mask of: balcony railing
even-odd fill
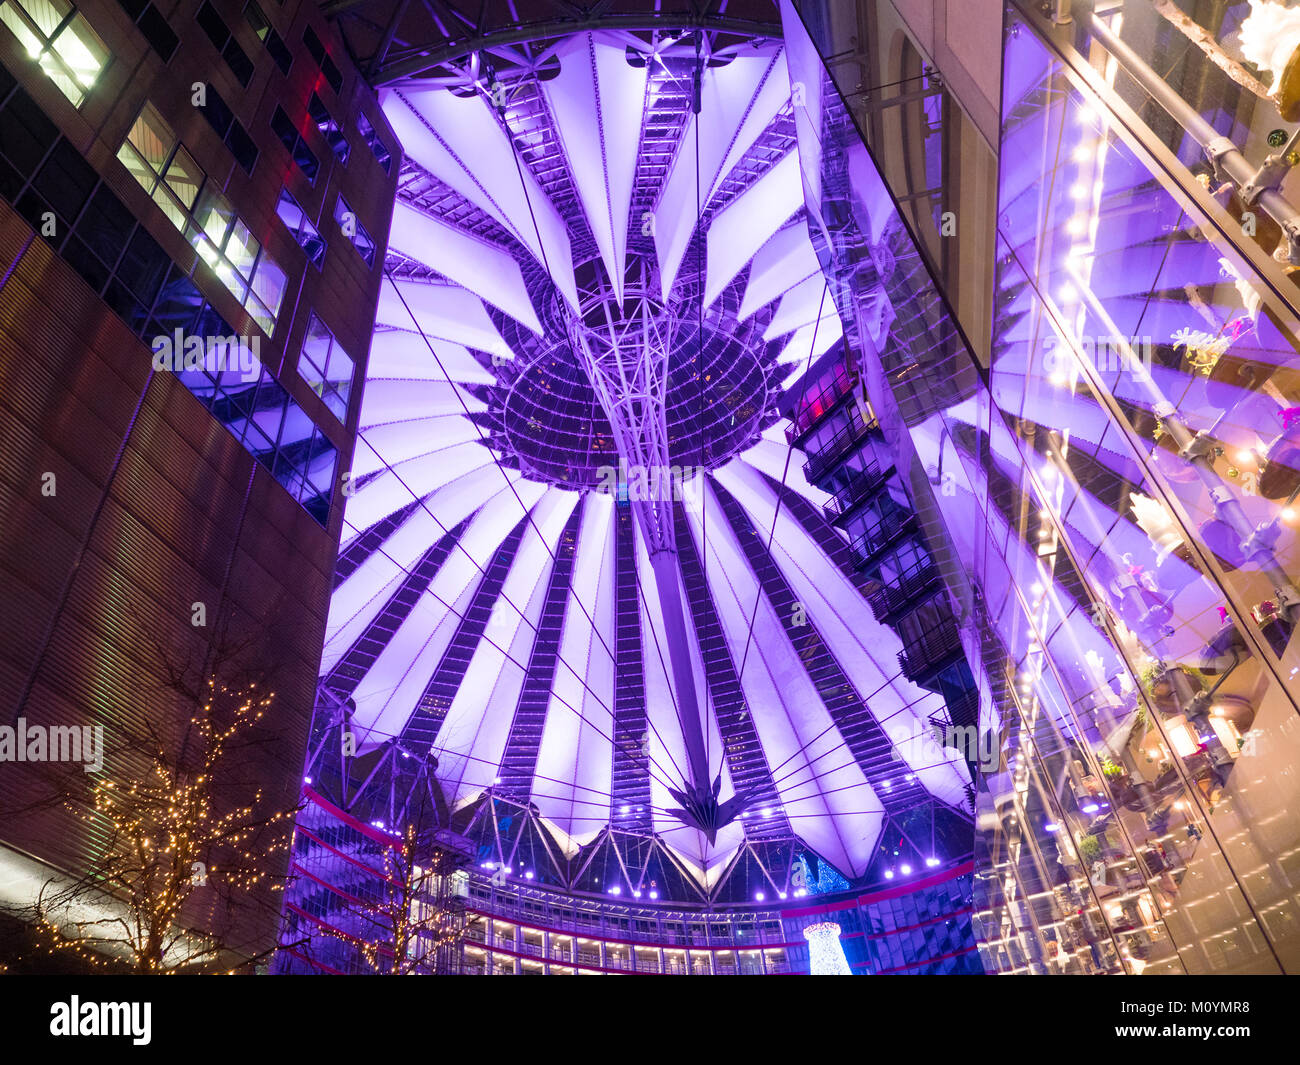
[[[878,619],[896,614],[925,593],[939,578],[939,571],[932,561],[927,560],[888,585],[882,584],[867,593],[867,599]]]
[[[854,473],[844,488],[836,492],[823,509],[828,521],[836,522],[862,503],[874,496],[883,486],[892,467],[884,469],[872,463],[868,468]]]
[[[897,656],[905,676],[916,682],[931,675],[939,669],[951,663],[954,658],[963,652],[955,624],[951,621],[946,621],[923,633],[914,640],[906,640],[904,650]]]
[[[876,554],[890,545],[901,535],[915,524],[915,516],[912,512],[900,508],[884,515],[876,522],[854,535],[850,542],[850,550],[857,564],[863,564]]]
[[[850,370],[841,363],[834,378],[819,389],[815,395],[805,398],[796,412],[791,424],[786,430],[787,441],[793,445],[840,405],[844,399],[852,394],[858,380],[857,370]]]
[[[878,420],[863,421],[856,408],[850,407],[850,417],[827,439],[818,441],[816,452],[811,454],[804,466],[805,477],[811,482],[816,482],[857,444],[871,432],[878,429]]]

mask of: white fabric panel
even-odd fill
[[[790,423],[782,421],[767,429],[758,443],[732,460],[745,462],[790,488],[818,507],[822,507],[831,499],[830,495],[808,482],[802,469],[806,458],[803,452],[791,449],[784,436],[784,427]]]
[[[560,644],[560,650],[538,756],[531,797],[539,812],[579,846],[591,842],[609,822],[612,775],[612,748],[615,663],[611,653],[615,646],[615,563],[613,497],[603,493],[586,494]]]
[[[780,93],[761,93],[764,83],[771,78],[783,85],[778,54],[738,57],[722,68],[706,68],[702,80],[698,138],[696,131],[697,116],[691,115],[684,127],[677,154],[654,212],[656,250],[660,266],[663,296],[667,300],[700,212],[706,206],[723,174],[723,162],[734,165],[734,159],[747,150],[781,105]],[[771,113],[766,115],[757,106],[756,95]],[[697,161],[696,142],[700,149]]]
[[[495,217],[543,264],[572,307],[578,307],[569,239],[565,223],[526,167],[521,167],[512,144],[489,103],[480,95],[462,98],[442,89],[399,93],[389,90],[381,93],[381,105],[400,140],[406,155]]]
[[[385,541],[381,551],[374,552],[332,593],[326,642],[321,667],[322,674],[331,669],[391,596],[396,586],[410,571],[424,552],[457,524],[495,496],[503,493],[513,495],[498,469],[486,469],[492,477],[483,479],[463,478],[437,492]],[[402,506],[412,500],[408,493]],[[399,508],[391,506],[387,513]]]
[[[452,285],[403,281],[397,283],[400,294],[387,278],[381,286],[375,322],[410,331],[416,328],[430,338],[453,342],[506,358],[513,358],[513,353],[501,338],[479,298],[468,290]]]
[[[661,812],[679,804],[669,793],[668,785],[681,789],[689,772],[686,748],[676,710],[676,686],[672,678],[667,641],[662,629],[660,599],[640,528],[635,533],[638,578],[643,671],[646,694],[650,767],[650,784],[655,830],[705,887],[713,887],[743,840],[743,827],[738,821],[722,828],[711,846],[704,834]],[[721,771],[723,779],[719,795],[722,802],[735,795],[729,770],[722,756],[723,744],[709,695],[695,629],[688,616],[688,636],[697,702],[704,712],[704,733],[711,777]],[[688,603],[684,582],[679,578],[679,592],[683,605]]]
[[[364,435],[358,438],[351,467],[355,479],[391,466],[398,468],[416,459],[426,463],[439,463],[441,453],[462,444],[474,443],[483,454],[490,454],[479,442],[480,430],[466,419],[445,417],[394,423],[363,430]]]
[[[865,872],[884,821],[883,807],[847,748],[771,604],[762,592],[727,522],[711,519],[705,545],[698,501],[687,501],[686,507],[696,544],[707,558],[710,586],[731,654],[747,695],[753,721],[787,815],[796,834],[845,874],[853,877]],[[708,505],[711,516],[723,513],[710,487]],[[745,657],[745,647],[752,617],[753,630]]]
[[[787,344],[778,357],[778,364],[783,365],[792,364],[805,370],[809,365],[832,347],[843,335],[842,323],[837,312],[819,321],[796,330]]]
[[[360,751],[379,745],[402,730],[471,603],[483,576],[463,554],[453,553],[439,570],[428,590],[417,602],[408,617],[393,635],[352,694],[357,708],[353,718]]]
[[[806,326],[838,316],[836,304],[823,275],[819,272],[793,287],[783,295],[776,311],[763,336],[765,342]]]
[[[332,594],[320,669],[321,676],[328,673],[397,590],[410,568],[432,541],[441,534],[434,518],[418,509],[385,542],[383,551],[372,554]]]
[[[448,801],[455,807],[470,802],[495,782],[509,736],[542,611],[560,536],[580,496],[576,493],[550,488],[534,509],[487,626],[439,730],[435,745],[440,759],[439,778]]]
[[[805,279],[821,270],[810,239],[806,221],[801,219],[777,232],[754,254],[739,314],[740,321],[747,320],[753,313]]]
[[[421,262],[482,298],[540,336],[542,329],[524,283],[518,262],[509,252],[423,213],[405,201],[398,198],[394,206],[389,242],[390,248]]]
[[[389,330],[373,334],[366,372],[367,380],[390,378],[410,380],[450,380],[463,384],[493,384],[497,378],[490,371],[484,368],[464,346],[443,340],[426,339],[416,332]]]
[[[903,644],[895,632],[875,619],[866,601],[843,573],[830,561],[786,508],[777,508],[775,494],[756,472],[740,462],[718,471],[717,479],[744,508],[759,529],[776,528],[770,551],[798,600],[806,606],[810,620],[886,734],[929,793],[952,806],[964,806],[969,772],[963,760],[932,743],[927,716],[943,707],[942,699],[903,676],[897,659]]]
[[[377,516],[384,516],[460,478],[473,479],[482,499],[506,485],[506,477],[496,468],[491,452],[472,440],[437,450],[433,457],[418,456],[404,463],[397,463],[392,455],[382,455],[387,460],[384,471],[364,485],[348,503],[348,508],[357,520],[371,524]]]
[[[499,545],[545,490],[541,485],[521,484],[522,506],[512,493],[500,493],[475,515],[458,543],[438,571],[426,591],[352,694],[358,708],[353,720],[360,730],[373,729],[377,735],[358,740],[360,749],[400,733],[446,651]]]
[[[580,199],[619,302],[623,299],[624,270],[631,198],[637,165],[648,67],[634,68],[626,62],[626,43],[611,34],[589,33],[575,36],[555,50],[562,67],[559,75],[541,86],[557,125]]]
[[[825,230],[821,212],[822,192],[822,79],[824,75],[822,60],[790,0],[780,0],[780,12],[786,47],[786,59],[795,119],[798,153],[801,163],[801,180],[810,214],[816,225]]]
[[[769,239],[803,204],[798,155],[793,149],[713,218],[707,235],[705,304],[710,305]]]
[[[727,154],[718,170],[710,191],[710,198],[776,116],[790,101],[790,87],[787,65],[777,51],[771,55],[771,63],[736,135],[728,148]]]
[[[362,402],[361,425],[365,426],[415,420],[436,416],[454,416],[487,410],[486,404],[455,384],[443,381],[405,381],[393,379],[378,379],[367,381]]]

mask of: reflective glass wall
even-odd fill
[[[1284,210],[1271,193],[1246,208],[1224,137],[1241,146],[1252,170],[1263,163],[1274,124],[1287,151],[1290,126],[1172,23],[1153,28],[1150,4],[1108,4],[1096,23],[1086,10],[1061,27],[1012,10],[1006,25],[995,315],[989,371],[977,367],[877,169],[832,92],[813,93],[816,149],[800,150],[824,206],[822,232],[834,290],[877,414],[922,512],[946,546],[945,572],[981,694],[979,746],[995,753],[982,760],[975,902],[984,968],[1007,973],[1271,973],[1300,971],[1297,883],[1300,878],[1300,717],[1296,707],[1297,497],[1300,480],[1300,381],[1296,373],[1296,294],[1286,259]],[[1115,59],[1159,47],[1155,63],[1202,124],[1155,101],[1161,91]],[[1143,8],[1140,33],[1124,26],[1125,7]]]

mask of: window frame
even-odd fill
[[[74,107],[79,109],[97,85],[111,60],[111,51],[82,11],[68,0],[44,0],[57,16],[62,5],[67,9],[48,33],[27,8],[23,0],[0,0],[0,21],[6,25],[30,58],[55,85]],[[96,48],[100,54],[97,59],[98,65],[89,83],[82,79],[70,65],[59,43],[70,37],[94,60]],[[31,38],[31,43],[24,38],[24,32]]]

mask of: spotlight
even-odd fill
[[[890,880],[894,879],[894,869],[886,870],[884,875],[885,879]]]
[[[761,902],[765,901],[765,895],[763,891],[759,891],[755,893],[755,899],[757,902]]]
[[[931,868],[940,866],[940,860],[936,857],[926,857],[925,862],[926,866]]]
[[[912,867],[908,864],[903,864],[900,870],[903,876],[911,875],[912,871]]]

